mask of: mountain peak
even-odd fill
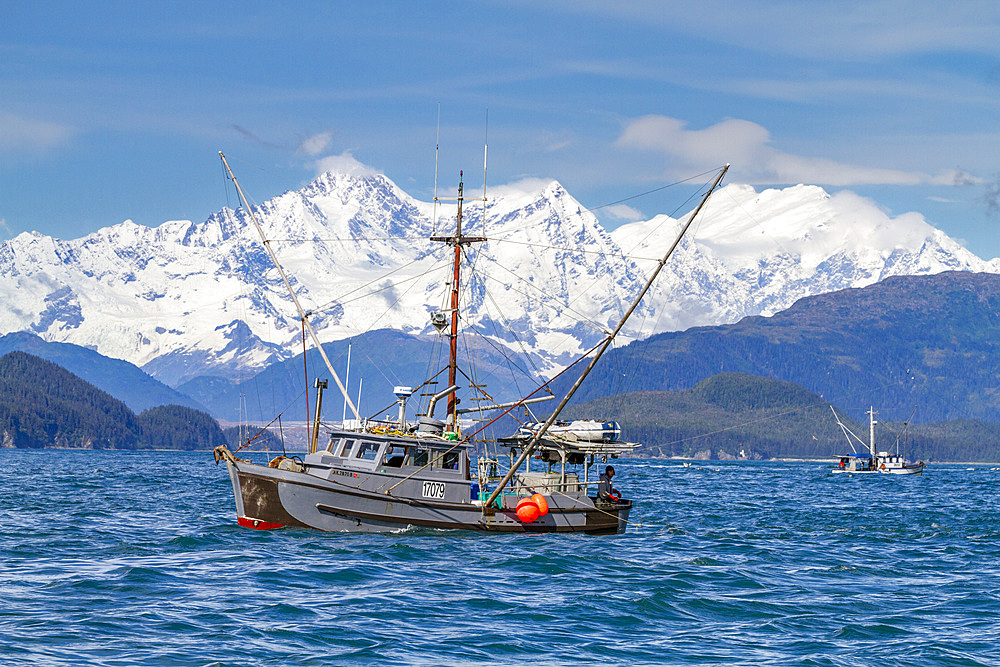
[[[35,330],[45,339],[70,342],[153,369],[157,376],[179,381],[197,374],[237,375],[290,355],[301,334],[294,307],[244,211],[222,210],[202,222],[169,221],[153,229],[127,221],[73,241],[59,241],[37,233],[23,234],[0,245],[0,298],[10,307],[0,310],[0,332]],[[628,333],[632,337],[778,312],[804,296],[871,283],[890,275],[934,273],[948,269],[1000,272],[1000,261],[984,262],[915,213],[892,216],[872,201],[847,192],[831,194],[814,185],[757,191],[750,186],[729,184],[710,199],[698,223],[668,263]],[[489,189],[486,225],[473,187],[466,191],[467,230],[486,229],[491,241],[479,248],[481,280],[468,296],[467,324],[511,346],[513,338],[489,328],[497,322],[515,323],[533,354],[552,365],[581,350],[641,287],[647,266],[640,257],[660,257],[676,236],[680,221],[665,215],[622,226],[610,233],[555,179],[530,178]],[[312,321],[326,341],[354,336],[373,326],[419,333],[427,328],[426,312],[442,299],[441,244],[430,243],[435,205],[414,199],[382,173],[352,167],[334,164],[302,188],[265,200],[255,210],[305,309],[317,311]],[[455,208],[437,206],[437,230],[452,224]],[[244,324],[234,329],[217,329],[237,319]]]

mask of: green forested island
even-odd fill
[[[210,449],[226,441],[222,430],[209,415],[188,407],[171,405],[149,408],[136,415],[124,403],[53,363],[17,350],[0,357],[0,447],[13,448],[158,449]]]
[[[824,458],[849,451],[848,443],[832,415],[828,400],[794,383],[740,373],[720,373],[683,390],[630,392],[567,407],[563,417],[613,419],[622,423],[624,437],[644,444],[635,454],[650,457],[680,456],[717,459],[738,458]],[[157,449],[203,450],[237,439],[237,428],[226,435],[209,415],[187,407],[172,405],[151,408],[136,414],[118,400],[57,365],[20,351],[0,357],[0,446],[24,448]],[[931,461],[1000,461],[1000,425],[967,419],[927,424],[909,424],[899,441],[909,459]],[[902,422],[913,406],[875,405],[880,417],[876,437],[880,450],[889,449],[904,430]],[[863,412],[868,406],[835,406],[842,420],[864,439],[869,430]],[[268,432],[266,446],[279,450],[281,442]]]

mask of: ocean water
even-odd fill
[[[987,466],[933,465],[920,477],[830,475],[822,464],[769,462],[681,464],[642,460],[617,462],[616,485],[637,501],[629,531],[621,536],[512,536],[421,530],[385,535],[324,534],[302,530],[260,532],[237,527],[229,479],[208,453],[134,453],[1,450],[0,457],[0,658],[3,664],[194,665],[381,664],[599,664],[1000,665],[1000,468]]]

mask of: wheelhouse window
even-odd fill
[[[380,447],[380,443],[376,442],[370,442],[362,441],[354,454],[355,458],[371,461],[376,460]]]
[[[410,448],[403,445],[391,445],[386,448],[386,452],[384,456],[384,465],[387,467],[401,467],[405,464]]]
[[[333,450],[334,455],[345,458],[349,457],[356,441],[353,439],[347,439],[345,438],[340,440]]]
[[[413,450],[412,457],[412,465],[422,467],[428,465],[428,450],[418,448]]]
[[[430,464],[431,468],[436,468],[448,470],[459,470],[459,451],[450,451],[442,449],[434,449],[429,452]]]

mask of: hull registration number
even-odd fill
[[[422,494],[424,498],[444,499],[445,495],[445,484],[441,482],[424,482],[422,486]]]

